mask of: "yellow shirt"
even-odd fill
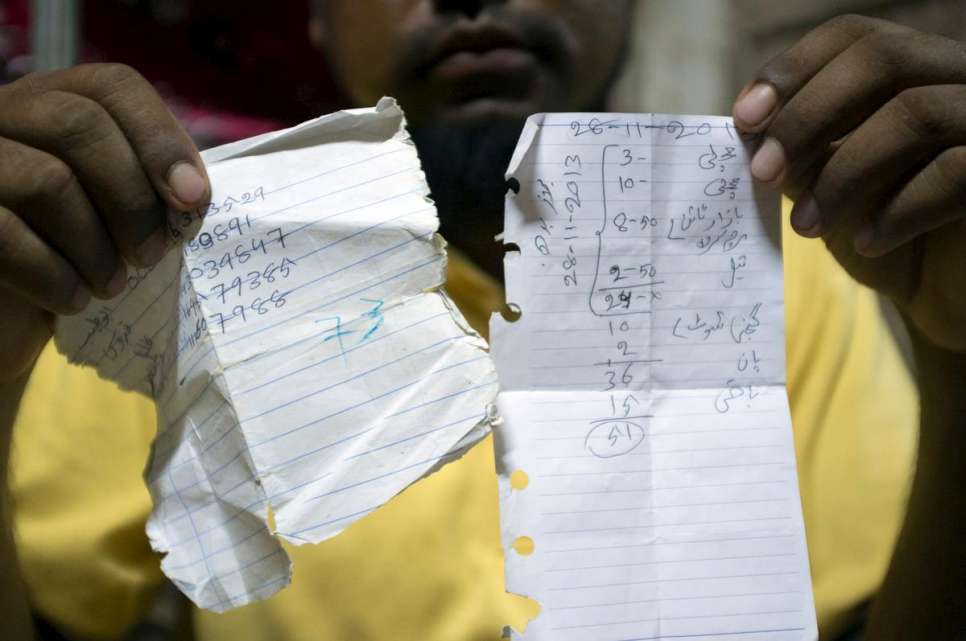
[[[838,632],[881,581],[901,519],[914,453],[919,408],[913,384],[879,312],[876,295],[851,281],[818,242],[803,240],[785,226],[785,267],[788,382],[816,602],[823,635]],[[296,571],[292,585],[270,599],[221,615],[198,611],[193,620],[198,641],[312,640],[496,641],[507,623],[519,628],[538,611],[531,601],[504,593],[502,556],[498,534],[498,505],[491,438],[457,461],[417,484],[334,539],[315,546],[288,547]],[[151,402],[117,390],[87,369],[71,367],[48,346],[30,382],[15,430],[12,470],[12,494],[21,561],[35,609],[70,634],[97,639],[117,639],[140,615],[162,578],[142,528],[151,506],[140,476],[156,426]],[[493,280],[454,254],[450,260],[448,290],[475,328],[484,333],[489,312],[503,304],[500,288]]]

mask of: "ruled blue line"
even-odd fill
[[[341,460],[347,461],[372,452],[390,447],[415,438],[446,429],[470,420],[483,420],[486,414],[476,414],[435,428],[425,432],[392,442]],[[210,532],[219,529],[252,509],[265,502],[264,498],[260,499],[238,510],[227,519],[219,523],[214,524],[205,530],[198,532],[198,537]],[[270,501],[322,480],[331,475],[331,472],[291,487],[268,498]],[[189,514],[199,511],[217,502],[218,496],[204,505],[195,508],[165,521],[166,525],[179,521]],[[262,528],[258,528],[244,538],[230,545],[210,553],[209,557],[218,554],[246,541],[257,534]],[[247,482],[252,482],[249,477],[223,492],[219,497],[223,497]],[[346,438],[298,457],[299,459],[350,439]],[[175,547],[194,541],[193,537],[170,544]],[[188,564],[177,566],[178,569],[199,563],[200,558]]]
[[[250,601],[253,594],[276,583],[286,581],[290,578],[287,575],[266,581],[253,588],[247,588],[244,592],[240,592],[228,597],[226,597],[217,602],[216,607],[227,605],[235,605],[238,599],[245,599],[246,603]]]
[[[206,446],[200,453],[170,466],[170,470],[178,469],[195,461],[212,449],[229,435],[237,429],[238,425],[237,420],[214,441]],[[240,453],[234,456],[228,461],[213,470],[205,470],[205,476],[191,484],[179,488],[183,491],[190,489],[213,477],[240,458]],[[220,410],[228,401],[223,401],[217,410],[206,418],[205,422],[220,411]],[[200,423],[198,427],[202,427]]]
[[[666,635],[646,637],[636,637],[621,639],[617,641],[658,641],[670,639],[704,638],[718,636],[732,636],[756,634],[764,634],[786,632],[799,632],[807,630],[803,627],[798,627],[794,628],[768,629],[737,631],[726,631],[695,634],[679,635]]]
[[[128,288],[124,293],[115,303],[113,307],[108,308],[108,315],[112,318],[116,310],[120,309],[131,294],[139,288],[135,287],[133,288]],[[94,335],[94,333],[90,334],[76,354],[76,358],[80,359],[80,356],[86,349]],[[157,266],[152,266],[146,273],[144,278],[139,284],[143,283],[154,271]]]
[[[428,459],[417,462],[391,472],[387,473],[318,495],[305,500],[314,500],[360,486],[427,463],[437,461],[441,457],[435,456]],[[466,421],[468,419],[462,419],[459,421],[453,422],[435,429],[427,431],[421,435],[411,437],[370,450],[370,452],[389,447],[414,438],[438,431]],[[311,484],[322,479],[316,479],[287,489],[270,497],[269,501]],[[343,462],[347,461],[358,456],[344,458]],[[481,414],[480,420],[486,416]],[[475,414],[472,418],[478,418]]]
[[[433,232],[423,236],[411,237],[401,242],[345,265],[335,270],[317,277],[313,279],[294,287],[286,292],[287,296],[299,290],[316,284],[344,271],[370,261],[378,257],[392,252],[411,243],[431,238]]]
[[[434,371],[417,380],[368,400],[319,418],[282,434],[274,436],[265,441],[249,445],[249,450],[292,432],[324,421],[336,416],[378,400],[383,397],[424,381],[429,376],[454,368],[479,359],[454,364]],[[319,452],[377,429],[381,425],[374,426],[343,438],[336,441],[276,464],[263,471],[267,473],[276,471]],[[174,487],[175,491],[183,491],[196,486],[205,481],[211,481],[222,471],[241,457],[244,453],[240,452],[216,469],[207,473],[205,477],[181,488]],[[217,499],[247,482],[255,482],[250,478],[246,478],[235,486],[207,503],[192,510],[187,510],[183,513],[175,516],[169,517],[166,522],[173,523],[189,514],[205,508],[215,503]],[[494,385],[496,381],[469,387],[459,391],[420,405],[421,407],[488,386]],[[310,482],[318,481],[325,476],[314,479]],[[281,496],[285,492],[274,495]]]
[[[427,406],[459,395],[465,392],[461,391],[440,397],[436,399],[408,408],[387,416],[387,418],[392,418]],[[496,383],[496,381],[490,381],[467,389],[469,390],[478,389]],[[489,358],[486,356],[482,356],[465,361],[463,363],[475,362]]]
[[[226,496],[246,483],[255,483],[251,477],[246,477],[220,494],[211,498],[202,505],[197,506],[184,513],[170,519],[165,523],[173,523],[182,519],[190,513],[192,514],[207,508],[222,500]],[[244,514],[250,513],[254,509],[267,502],[267,498],[260,498],[238,509],[227,518],[199,531],[199,535],[203,535],[221,528]],[[332,475],[331,471],[316,477],[315,482],[322,480]],[[176,542],[172,546],[182,545],[193,540],[189,538]],[[246,536],[242,541],[247,540],[259,530]],[[223,549],[230,549],[229,546]]]
[[[176,281],[180,279],[180,274],[179,278],[168,282],[158,295],[148,303],[132,323],[128,323],[131,328],[135,327],[144,316],[165,294]],[[115,306],[109,313],[112,318],[114,314],[121,306],[123,302],[128,298],[126,294]],[[77,352],[76,358],[80,359],[80,354],[85,350],[82,349]],[[128,293],[135,291],[135,289],[130,289]],[[143,284],[144,280],[140,282]]]
[[[257,527],[251,532],[239,539],[232,540],[229,544],[215,550],[208,554],[209,559],[228,551],[235,549],[240,545],[250,540],[260,533],[265,533],[270,535],[264,523],[259,519]],[[198,532],[197,537],[181,540],[170,544],[172,549],[193,541],[210,532],[221,528],[217,527],[213,527]],[[189,567],[196,565],[203,560],[199,558],[193,561],[176,566],[170,566],[165,569],[172,571]],[[222,525],[229,523],[240,514],[249,513],[249,508],[257,506],[257,503],[240,510],[239,510],[229,519],[223,522]],[[228,539],[232,538],[229,533]]]
[[[421,190],[411,190],[411,191],[398,194],[362,205],[344,210],[315,220],[302,226],[289,231],[286,235],[287,236],[315,225],[344,214],[375,206],[397,198],[418,193],[421,193]],[[371,227],[370,229],[386,223],[395,220],[431,209],[432,208],[421,208],[399,216],[385,220]],[[210,348],[200,356],[185,372],[185,376],[189,375],[197,364],[206,356],[212,352],[214,348]],[[355,235],[362,232],[355,233],[331,243],[323,249],[327,248]],[[321,249],[310,252],[306,256],[322,250]],[[288,291],[287,293],[291,293],[295,289]],[[176,281],[182,277],[179,275]],[[299,260],[305,256],[295,259]],[[268,241],[272,243],[276,241]],[[171,282],[167,285],[170,286]]]
[[[431,207],[424,207],[401,215],[390,218],[348,235],[340,238],[300,256],[295,259],[296,263],[309,256],[327,250],[333,246],[355,237],[369,232],[388,223],[393,222],[412,215],[429,211],[434,209]],[[304,228],[297,228],[289,232],[289,234],[299,231]],[[314,222],[305,226],[307,227],[315,224]]]
[[[401,170],[370,179],[329,192],[319,195],[314,196],[308,199],[250,219],[254,221],[259,221],[283,212],[341,193],[401,174],[414,171],[412,167],[408,167]],[[417,190],[395,195],[391,199],[414,193]]]
[[[377,429],[378,425],[344,437],[309,451],[303,453],[297,456],[277,464],[265,470],[266,473],[273,472],[288,466],[303,459],[314,455],[320,452],[356,438]],[[437,430],[430,430],[431,432]]]
[[[425,318],[388,333],[382,334],[377,338],[346,350],[347,354],[374,344],[426,322],[448,315],[445,311]],[[286,378],[330,361],[341,356],[335,355],[305,366],[272,380],[241,391],[232,396],[239,396],[254,391],[277,382]],[[263,358],[280,352],[284,350],[327,333],[328,329],[304,338],[299,339],[276,349],[262,353],[245,363],[245,365],[249,365]],[[170,428],[183,418],[191,408],[208,390],[215,380],[211,377],[202,390],[187,406],[178,416],[167,423],[168,427],[164,432],[166,434],[170,432]],[[177,444],[164,451],[165,455],[176,449]]]
[[[390,151],[377,154],[331,169],[285,185],[269,191],[263,192],[267,195],[274,194],[290,188],[348,168],[362,164],[365,164],[373,160],[390,155],[396,154],[408,150],[405,148],[401,148]]]
[[[407,269],[396,273],[386,278],[338,297],[316,307],[304,311],[299,314],[286,318],[223,343],[226,346],[292,321],[325,308],[335,303],[396,279],[438,261],[442,260],[443,255],[436,255],[430,259]],[[195,366],[214,350],[213,346],[200,356],[188,369],[185,374],[186,377]]]
[[[438,427],[394,441],[385,444],[353,455],[342,460],[347,461],[392,447],[408,441],[423,437],[436,432],[473,420],[477,422],[482,422],[486,417],[486,413],[482,414],[476,414],[459,419]]]
[[[352,207],[324,216],[320,217],[296,227],[290,228],[283,236],[287,237],[345,214],[376,207],[377,206],[399,198],[414,195],[420,195],[423,191],[419,189],[416,189],[396,194],[360,205]],[[388,218],[380,222],[380,225],[389,222],[427,210],[429,208],[423,207],[392,218]],[[276,239],[271,239],[265,245],[280,242]]]
[[[246,360],[245,365],[249,366],[267,357],[275,355],[300,344],[317,338],[326,334],[330,330],[324,330],[261,353],[250,359]],[[377,343],[390,337],[426,322],[448,315],[448,312],[440,312],[393,331],[383,334],[372,340],[346,350],[347,354]],[[213,383],[215,379],[211,377],[203,388],[177,417],[167,422],[168,429],[163,430],[162,435],[173,432],[170,428],[183,418],[197,401],[205,394]],[[277,381],[340,357],[336,355],[306,366],[282,376]],[[232,394],[237,397],[264,387],[268,382]],[[167,454],[178,446],[177,445],[165,451]]]
[[[193,407],[208,391],[215,381],[215,377],[210,377],[202,389],[190,402],[186,404],[185,409],[179,413],[177,417],[166,422],[164,428],[158,435],[154,443],[155,448],[160,443],[162,436],[166,439],[175,432],[172,428],[185,417],[185,416]],[[162,455],[166,455],[175,450],[181,442],[179,442],[168,448],[164,451]],[[165,401],[157,403],[165,408],[167,403],[176,397],[173,396]]]
[[[438,457],[431,457],[431,458],[419,461],[395,470],[344,486],[329,491],[306,499],[308,501],[316,500],[362,486],[382,479],[438,460]]]
[[[308,310],[298,315],[278,322],[272,325],[261,328],[250,333],[225,342],[223,345],[228,345],[251,337],[262,332],[310,313],[324,309],[339,301],[355,296],[363,292],[390,281],[394,280],[428,265],[443,259],[443,255],[434,255],[431,259],[415,265],[405,270],[396,273],[386,278],[366,286],[347,293],[314,308]]]
[[[213,576],[208,561],[208,559],[202,539],[199,535],[193,519],[189,512],[188,516],[190,525],[202,555],[206,570],[209,576]],[[175,493],[179,502],[184,510],[187,510],[187,507],[183,500],[179,491],[175,484]],[[168,474],[169,480],[174,486],[174,480],[169,470]]]
[[[265,193],[266,195],[276,193],[292,187],[357,165],[364,164],[381,157],[406,151],[406,148],[401,148],[368,157],[312,176],[280,187]],[[408,168],[359,183],[319,196],[304,202],[271,212],[252,220],[259,220],[304,204],[357,187],[366,185],[381,179],[412,171],[415,167]],[[421,192],[423,190],[411,190],[413,191],[395,195],[379,201],[337,213],[310,224],[346,213],[378,204],[403,196]],[[137,288],[132,288],[127,290],[109,311],[112,316],[119,310],[127,299]],[[181,279],[181,273],[164,287],[165,292],[171,284]],[[145,276],[143,283],[155,270],[157,266],[152,266]],[[249,203],[238,203],[238,207],[253,203],[258,201],[253,201]],[[85,349],[82,348],[78,353],[78,358]],[[157,298],[148,305],[153,305]],[[88,347],[85,343],[84,348]]]
[[[287,236],[312,226],[343,214],[367,208],[393,199],[397,197],[403,196],[416,192],[407,192],[361,206],[347,209],[313,221],[302,226],[289,231],[286,235]],[[418,213],[428,210],[425,208],[421,208],[393,218],[385,220],[369,228],[370,229],[386,223]],[[214,350],[214,348],[210,348],[186,370],[184,376],[189,375],[200,361]],[[327,248],[355,235],[352,234],[335,241],[324,247],[309,253],[299,258],[295,261]],[[177,363],[176,358],[165,372],[166,376],[169,372],[171,367],[174,367]],[[268,243],[277,242],[274,240],[268,241]]]
[[[252,561],[251,561],[227,574],[219,576],[212,575],[208,560],[213,554],[219,554],[235,548],[241,542],[246,541],[255,536],[264,529],[257,529],[240,541],[233,542],[231,546],[221,548],[210,554],[206,553],[205,547],[202,543],[201,537],[192,517],[193,510],[189,511],[181,497],[181,490],[186,489],[177,487],[170,471],[188,462],[182,462],[168,470],[169,479],[182,507],[185,511],[185,514],[175,519],[187,516],[190,520],[195,537],[201,549],[202,557],[198,562],[204,561],[209,574],[213,578],[221,578],[235,574],[278,553],[279,549]],[[249,333],[247,335],[235,338],[225,343],[225,345],[248,338],[268,329],[276,327],[284,323],[334,304],[344,299],[372,289],[443,259],[442,255],[435,255],[429,260],[403,270],[379,281],[360,288],[355,291],[329,301],[325,304],[301,313],[296,316]],[[336,386],[359,378],[367,374],[395,364],[410,356],[423,352],[450,341],[459,339],[464,336],[456,336],[438,342],[388,363],[384,363],[366,372],[354,376],[339,383],[325,387],[300,398],[285,403],[260,414],[249,417],[243,420],[250,420],[261,417],[269,413],[328,390]],[[292,429],[269,440],[277,438],[319,423],[332,417],[357,408],[416,384],[421,383],[426,377],[455,368],[464,366],[469,363],[486,358],[482,356],[478,358],[468,360],[441,368],[425,375],[419,380],[386,393],[378,397],[320,418]],[[394,251],[414,241],[426,239],[429,235],[412,238],[391,247],[384,249],[373,255],[362,259],[306,283],[303,283],[288,293],[307,288],[325,279],[377,257]],[[392,173],[368,180],[317,196],[308,201],[270,212],[256,218],[258,220],[273,216],[284,211],[340,193],[374,183],[380,180],[411,171],[411,168],[401,171]],[[474,415],[450,422],[442,426],[383,445],[350,457],[355,458],[362,455],[385,449],[404,442],[423,437],[433,432],[453,427],[472,419],[479,420],[486,417],[474,413]],[[319,499],[332,494],[348,491],[352,489],[407,470],[431,463],[438,459],[435,458],[417,462],[387,473],[343,487],[337,488],[312,498]],[[298,259],[318,253],[346,240],[362,235],[376,228],[403,217],[425,211],[432,208],[423,208],[400,216],[374,224],[367,228],[353,233],[306,254]],[[430,401],[423,402],[408,408],[384,418],[391,418],[417,410],[462,394],[468,393],[476,389],[497,384],[493,381],[488,383],[473,386],[466,389],[451,393]],[[372,511],[378,506],[342,517],[330,520],[307,527],[293,534],[294,536],[301,532],[319,528],[337,522],[353,518]],[[325,174],[340,170],[352,165],[370,161],[374,156],[366,159],[308,177],[266,193],[270,194],[295,185],[307,182]],[[281,380],[287,378],[322,363],[316,363],[284,375],[246,391],[250,391],[277,383]],[[225,404],[223,400],[216,410],[207,416],[192,429],[199,430],[221,411]],[[210,347],[200,358],[196,359],[185,373],[185,377],[215,349]],[[206,446],[202,453],[206,452],[223,440],[227,434],[234,429],[237,425],[227,430],[214,441]],[[221,603],[234,601],[236,596],[229,597],[225,595],[222,584],[218,583],[215,587],[219,588],[223,597]],[[381,202],[385,202],[417,192],[413,191],[405,194],[399,194],[365,206],[370,207]],[[308,340],[318,340],[319,333],[293,342],[291,345],[300,344]],[[206,384],[197,398],[198,399],[207,394],[214,379],[212,378]],[[209,481],[216,476],[219,471],[230,465],[231,461],[206,476]],[[284,577],[274,579],[263,584],[264,587],[285,579]],[[252,592],[258,590],[261,586],[254,588],[250,588],[240,597],[244,597]],[[119,372],[124,370],[132,362],[133,357],[124,364]],[[252,479],[246,479],[234,487],[253,482]],[[378,155],[382,156],[406,150],[400,149]],[[240,511],[228,520],[233,520],[237,515],[246,513],[247,509]],[[312,482],[317,482],[325,478],[327,474],[312,480]],[[166,286],[165,291],[178,280],[173,280]],[[167,320],[164,325],[155,332],[156,336],[167,324]],[[163,296],[164,292],[150,304],[154,304]],[[262,504],[265,500],[258,500],[252,506]],[[204,531],[218,530],[219,525]],[[269,442],[264,441],[249,447],[253,447]],[[187,410],[180,415],[179,421],[185,416]],[[430,319],[424,319],[414,324],[425,322]],[[359,349],[366,345],[361,345],[352,349]],[[145,309],[140,318],[149,311]],[[320,221],[315,221],[307,226],[316,224]],[[335,357],[329,357],[322,362],[327,361]],[[435,318],[446,314],[440,314],[431,318]],[[288,462],[284,462],[280,465],[284,465]],[[382,336],[376,339],[381,340]],[[404,330],[396,330],[400,332]]]
[[[435,342],[411,352],[391,361],[387,361],[353,376],[314,390],[305,394],[282,403],[276,404],[257,414],[245,417],[239,420],[243,423],[262,417],[298,402],[358,379],[388,367],[442,345],[465,337],[465,335],[452,336]],[[278,382],[289,375],[285,375],[269,381],[266,385]]]
[[[137,356],[137,353],[132,353],[123,366],[113,373],[109,375],[110,378],[115,379],[121,375],[134,360]],[[169,316],[164,322],[150,337],[152,342],[163,329],[167,327],[174,316]]]
[[[486,418],[486,414],[475,414],[426,431],[422,433],[379,446],[370,450],[342,459],[346,461],[411,440],[455,426],[471,420],[481,421]],[[199,536],[215,530],[232,521],[240,515],[248,512],[265,501],[260,499],[236,511],[233,515],[223,522],[213,525],[207,529],[199,532]],[[291,487],[268,498],[269,501],[273,500],[309,485],[323,480],[333,473],[327,473],[305,482]],[[194,513],[215,503],[217,498],[187,512],[166,520],[166,523],[173,523],[185,517],[189,513]],[[299,459],[353,438],[358,435],[351,437],[345,438],[297,457]],[[247,478],[221,493],[219,497],[226,496],[246,482],[250,482],[251,478]],[[194,541],[193,537],[173,543],[173,547]],[[211,553],[209,557],[232,548],[228,546]],[[255,535],[257,531],[234,543],[242,543]],[[198,559],[187,565],[197,564],[202,559]],[[270,468],[270,471],[278,468]]]
[[[448,316],[448,312],[442,312],[422,319],[391,332],[384,333],[372,340],[368,340],[345,350],[344,356],[356,351],[376,344],[391,337],[424,323],[444,316]],[[257,390],[280,381],[284,379],[307,370],[329,362],[333,360],[342,358],[343,354],[337,354],[312,363],[282,375],[271,381],[261,383],[253,387],[233,393],[234,398]],[[245,362],[246,366],[264,356],[266,353]],[[332,330],[325,330],[311,336],[314,338],[328,333]],[[300,342],[308,339],[300,339]]]
[[[378,509],[379,505],[378,505],[350,514],[323,522],[289,533],[282,533],[295,537],[307,531],[320,528],[330,524],[345,520],[354,518],[371,512]]]
[[[283,553],[283,549],[279,548],[258,558],[248,562],[231,571],[217,576],[221,579],[240,573],[244,570],[268,559]]]
[[[334,417],[370,404],[405,389],[412,387],[421,383],[431,376],[464,364],[466,363],[458,363],[428,373],[420,378],[392,389],[366,400],[290,429],[283,432],[277,433],[262,441],[253,444],[249,444],[249,449],[253,449],[274,441],[306,428],[317,424]],[[467,389],[475,389],[483,385],[469,388]],[[281,466],[276,466],[271,469],[277,469]]]

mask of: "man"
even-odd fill
[[[966,199],[966,50],[958,43],[875,20],[849,16],[826,23],[763,68],[738,98],[733,112],[738,127],[763,139],[751,167],[757,179],[780,184],[797,200],[786,245],[790,387],[817,598],[824,631],[842,633],[880,582],[899,520],[915,399],[872,294],[844,276],[843,271],[894,301],[912,337],[922,403],[918,463],[905,522],[889,570],[869,613],[865,639],[949,639],[966,629],[966,564],[962,563],[966,526],[965,472],[960,460],[966,435]],[[186,209],[203,204],[210,190],[196,150],[146,82],[125,66],[99,65],[28,77],[0,90],[0,310],[4,331],[0,337],[0,460],[5,462],[15,415],[14,497],[23,571],[34,611],[74,634],[111,639],[138,615],[157,578],[156,564],[136,532],[148,508],[137,478],[152,431],[143,402],[119,394],[45,351],[54,315],[78,312],[94,297],[109,299],[123,289],[126,265],[154,264],[164,252],[163,206]],[[501,249],[490,240],[502,222],[502,173],[524,116],[532,112],[602,108],[625,49],[630,3],[577,0],[462,1],[424,0],[369,2],[330,0],[319,3],[314,29],[348,95],[361,105],[395,94],[407,110],[442,218],[442,231],[480,270],[455,255],[447,287],[468,314],[478,320],[497,303],[498,289],[487,280],[500,272]],[[494,639],[505,622],[521,627],[538,609],[523,599],[503,594],[491,452],[489,441],[327,543],[292,550],[297,575],[290,589],[265,602],[222,616],[197,613],[194,626],[200,639]],[[19,580],[10,531],[6,526],[0,561],[0,615],[13,639],[29,638],[28,591]]]

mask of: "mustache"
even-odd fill
[[[568,46],[568,36],[563,26],[554,20],[528,11],[501,6],[493,6],[485,8],[469,28],[462,18],[445,16],[426,28],[416,33],[402,45],[398,53],[394,77],[402,84],[420,78],[446,54],[458,49],[464,40],[474,41],[474,35],[487,34],[494,40],[508,40],[528,50],[539,60],[559,73],[570,74],[574,65]]]

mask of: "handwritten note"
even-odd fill
[[[547,114],[530,117],[510,165],[504,241],[520,247],[506,258],[507,301],[523,313],[514,324],[495,316],[491,326],[493,353],[503,386],[497,402],[504,422],[497,433],[508,590],[535,598],[542,608],[523,635],[527,640],[638,641],[665,639],[796,640],[817,638],[785,387],[781,256],[778,246],[778,195],[754,187],[748,169],[749,148],[726,118],[641,114]]]
[[[482,437],[490,427],[485,410],[496,392],[496,377],[484,344],[439,288],[444,279],[445,253],[436,232],[438,223],[415,150],[406,133],[402,112],[391,99],[383,99],[376,108],[340,112],[285,130],[208,151],[204,155],[213,186],[213,201],[206,211],[180,215],[171,222],[176,236],[204,218],[199,231],[153,269],[133,272],[126,291],[114,301],[94,303],[85,313],[59,322],[56,345],[74,361],[96,366],[101,375],[152,396],[157,403],[159,431],[145,475],[156,506],[147,527],[153,548],[166,553],[161,568],[199,606],[220,611],[271,595],[290,581],[290,561],[273,533],[293,543],[317,542],[334,535]]]

